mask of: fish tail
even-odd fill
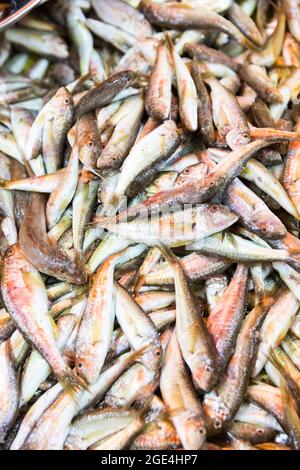
[[[168,47],[170,52],[171,52],[171,54],[174,49],[174,45],[167,31],[163,31],[164,36]]]
[[[97,216],[99,217],[95,217],[95,219],[91,222],[86,225],[91,226],[97,225],[101,227],[105,228],[108,223],[109,217],[105,216]]]
[[[86,282],[87,280],[87,278],[86,265],[83,253],[77,250],[76,250],[75,254],[74,259],[75,264],[77,265],[83,274]]]

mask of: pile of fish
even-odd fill
[[[2,449],[43,450],[197,449],[210,450],[300,450],[300,105],[300,5],[295,0],[187,0],[183,2],[144,0],[59,0],[46,3],[0,36],[0,214],[1,292],[0,329],[0,441]]]

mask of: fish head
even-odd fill
[[[16,265],[16,261],[25,257],[18,243],[13,245],[9,246],[6,251],[4,257],[4,261],[7,266],[10,265]]]
[[[226,406],[220,401],[219,396],[219,392],[215,389],[208,393],[204,395],[204,399],[202,404],[206,428],[209,434],[212,435],[219,433],[222,429],[226,420]]]
[[[65,116],[71,113],[71,114],[73,118],[74,108],[74,101],[72,96],[70,92],[65,87],[61,87],[53,98],[52,100],[53,106],[53,108],[56,113],[59,112],[60,115]]]
[[[197,361],[197,366],[193,372],[192,380],[195,387],[199,392],[208,391],[212,389],[216,382],[216,379],[218,375],[216,368],[216,364],[212,361],[205,357],[201,362]]]
[[[253,215],[252,222],[260,233],[260,235],[266,238],[276,239],[280,239],[285,237],[287,233],[286,229],[282,222],[276,217],[269,218],[267,214],[263,211],[256,211]]]
[[[144,365],[145,364],[147,368],[155,372],[158,371],[161,365],[163,356],[162,347],[160,342],[158,338],[157,340],[152,341],[145,347],[145,351],[142,356],[141,361]]]
[[[80,143],[79,150],[79,157],[80,161],[88,167],[94,167],[101,153],[101,147],[98,142],[89,136],[87,135],[83,142]]]
[[[69,256],[62,252],[60,252],[58,256],[58,260],[57,264],[56,269],[57,278],[64,281],[71,283],[80,285],[86,283],[86,274],[83,266],[81,260],[72,260]]]
[[[226,137],[226,141],[229,147],[233,150],[235,150],[245,145],[249,144],[251,140],[250,134],[251,133],[245,130],[241,131],[240,129],[236,128],[234,128],[227,133]]]
[[[119,168],[121,166],[122,160],[120,160],[117,149],[114,148],[110,149],[107,147],[104,152],[100,155],[100,152],[97,158],[97,169],[101,171],[105,171]]]
[[[185,449],[196,450],[201,449],[204,444],[206,440],[206,429],[203,417],[201,410],[185,409],[183,410],[176,410],[174,416],[171,412],[172,420],[178,432],[181,441]]]
[[[208,204],[205,209],[206,209],[204,214],[205,220],[205,224],[208,230],[211,234],[219,232],[231,226],[238,220],[238,216],[230,210],[230,209],[223,205],[215,204]]]

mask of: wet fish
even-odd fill
[[[22,226],[20,232],[20,244],[25,254],[31,261],[36,268],[48,275],[56,277],[61,280],[72,282],[76,284],[82,284],[85,280],[85,275],[83,269],[64,252],[52,244],[47,234],[45,210],[46,201],[43,195],[39,193],[36,193],[31,195]]]
[[[31,263],[27,261],[19,245],[15,245],[7,249],[5,257],[2,275],[1,288],[2,295],[7,309],[22,333],[26,338],[42,355],[47,361],[59,380],[67,387],[74,387],[81,383],[76,376],[64,361],[56,345],[54,329],[49,315],[46,289],[41,277],[37,270]]]
[[[170,415],[170,419],[175,427],[182,444],[186,450],[199,449],[203,446],[206,436],[206,430],[201,406],[193,389],[188,375],[185,369],[184,362],[180,350],[176,335],[176,331],[174,331],[168,344],[165,356],[160,379],[160,385],[162,396]]]

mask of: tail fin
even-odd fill
[[[87,280],[87,278],[86,265],[83,253],[77,250],[75,250],[74,263],[75,261],[76,266],[78,266],[78,267],[82,273],[85,279],[85,283]]]
[[[175,48],[171,38],[170,37],[167,31],[163,31],[167,46],[168,46],[170,52],[172,53]]]

